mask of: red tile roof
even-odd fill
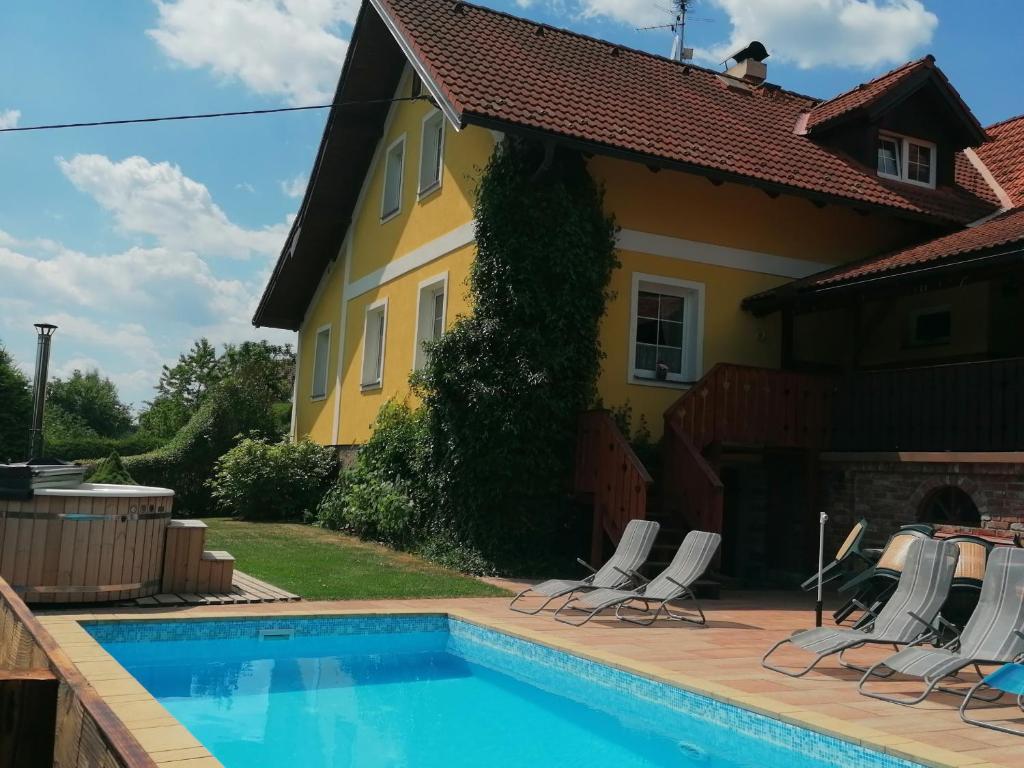
[[[1024,206],[1024,114],[998,123],[986,129],[992,140],[978,149],[977,154],[992,174],[996,181],[1010,198],[1014,206]]]
[[[454,0],[370,0],[385,15],[459,121],[510,129],[531,129],[581,142],[596,149],[643,157],[728,178],[753,180],[773,189],[891,209],[898,212],[964,223],[978,219],[993,209],[991,200],[955,185],[933,190],[880,178],[872,168],[795,132],[799,119],[817,106],[817,100],[771,86],[753,87],[721,74]]]
[[[934,57],[930,56],[904,64],[872,80],[858,86],[831,99],[822,102],[813,108],[808,117],[806,128],[810,131],[858,109],[871,105],[897,85],[923,69],[934,65]]]
[[[926,264],[938,263],[1005,246],[1016,246],[1024,250],[1024,208],[1014,208],[976,226],[967,228],[922,244],[880,257],[827,272],[816,278],[811,278],[806,282],[813,287],[829,286],[887,273],[900,272]]]

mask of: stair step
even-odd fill
[[[230,592],[234,570],[235,558],[225,551],[203,551],[197,577],[197,584],[195,592],[204,593],[223,593]]]

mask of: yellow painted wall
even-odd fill
[[[475,252],[474,245],[468,245],[350,301],[346,329],[345,353],[342,365],[342,384],[341,421],[338,443],[343,444],[362,443],[369,437],[374,420],[380,407],[391,398],[405,399],[409,392],[408,380],[413,367],[416,324],[420,283],[446,271],[448,276],[445,328],[450,327],[456,317],[469,311],[466,280]],[[366,308],[385,297],[388,301],[383,378],[381,387],[367,390],[361,388]]]
[[[702,177],[662,170],[656,174],[641,165],[596,156],[590,163],[591,173],[605,185],[605,205],[621,228],[831,265],[889,250],[921,236],[920,228],[878,215],[863,215],[839,206],[818,207],[805,200],[785,195],[773,198],[752,187],[733,184],[714,185]],[[639,253],[619,252],[621,267],[612,277],[613,296],[602,324],[601,343],[606,356],[597,388],[605,406],[631,405],[635,429],[642,415],[655,439],[662,433],[662,414],[686,389],[678,384],[633,381],[630,377],[631,344],[630,331],[633,273],[640,273],[704,284],[705,298],[702,374],[721,361],[777,368],[780,354],[780,327],[777,315],[760,320],[740,309],[742,298],[787,282],[792,278]]]
[[[335,373],[337,369],[340,313],[344,267],[341,259],[336,259],[328,268],[316,297],[299,332],[299,365],[296,394],[295,435],[299,438],[307,436],[316,441],[325,444],[332,444],[335,388]],[[331,345],[328,368],[328,392],[326,398],[316,400],[311,397],[316,330],[326,325],[331,325]]]
[[[345,260],[349,255],[348,284],[357,282],[471,221],[476,179],[495,148],[494,134],[474,126],[458,132],[445,125],[442,186],[419,199],[418,190],[423,118],[435,111],[428,102],[396,102],[353,220],[342,258],[333,263],[300,331],[300,350],[295,431],[296,437],[308,436],[320,443],[347,444],[365,441],[378,409],[389,397],[406,395],[413,362],[419,283],[442,272],[448,272],[447,326],[466,309],[465,281],[473,254],[473,246],[465,246],[355,296],[351,295],[346,311],[344,351],[340,369],[341,389],[337,389]],[[383,387],[367,392],[361,389],[363,344],[366,306],[384,298],[388,298]],[[403,134],[406,138],[401,213],[382,223],[380,214],[386,149]],[[332,327],[328,398],[318,401],[310,398],[316,329],[330,323]],[[399,88],[398,96],[410,96],[412,77],[408,69]],[[340,398],[338,436],[333,435],[336,399]]]

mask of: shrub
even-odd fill
[[[277,439],[276,427],[268,403],[258,396],[253,396],[250,388],[238,385],[231,379],[218,384],[204,399],[203,403],[189,421],[171,440],[161,447],[144,454],[124,458],[124,466],[141,484],[169,488],[175,491],[175,508],[177,513],[197,516],[214,512],[215,506],[207,481],[217,460],[235,445],[243,435]]]
[[[107,458],[100,461],[89,479],[93,483],[120,485],[136,485],[135,481],[124,467],[121,458],[117,452],[113,451]]]
[[[313,512],[338,469],[334,450],[306,440],[296,443],[271,443],[262,438],[245,438],[218,459],[212,479],[208,483],[219,510],[236,517],[248,519],[289,519],[300,518]]]
[[[29,433],[32,417],[32,395],[27,377],[14,364],[8,352],[0,345],[0,462],[24,460],[28,458],[29,446]]]

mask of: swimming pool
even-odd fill
[[[287,765],[369,768],[459,768],[463,766],[660,768],[664,766],[717,768],[911,768],[914,764],[548,647],[445,616],[376,616],[217,620],[84,622],[83,627],[228,768]]]

